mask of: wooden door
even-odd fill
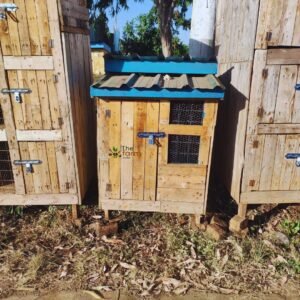
[[[113,200],[155,201],[156,197],[157,148],[157,145],[150,145],[146,139],[137,137],[139,132],[158,132],[159,108],[159,101],[112,101],[98,100],[98,143],[99,181],[100,201]]]
[[[285,158],[286,154],[291,153],[300,153],[300,92],[295,90],[296,84],[300,82],[300,64],[290,64],[291,55],[290,51],[295,52],[295,49],[282,49],[282,51],[277,51],[278,58],[275,58],[273,50],[262,50],[256,51],[250,101],[250,106],[247,135],[246,144],[244,173],[242,185],[242,202],[300,202],[300,168],[296,166],[295,160]],[[300,49],[298,49],[298,59],[300,56]]]
[[[260,3],[258,24],[255,49],[265,49],[269,46],[300,46],[300,0],[261,0]]]
[[[71,138],[70,115],[67,99],[66,81],[64,71],[62,42],[60,33],[58,9],[57,1],[49,0],[15,0],[15,4],[18,8],[16,12],[5,13],[6,19],[1,20],[0,40],[1,44],[0,63],[1,78],[0,90],[27,89],[30,93],[22,94],[20,102],[14,93],[1,93],[1,104],[4,114],[5,140],[9,145],[15,184],[15,193],[20,194],[44,194],[77,193],[73,146]],[[36,160],[40,163],[32,166],[32,172],[28,172],[25,167],[13,164],[17,160]],[[0,0],[0,4],[14,1]]]
[[[118,101],[98,99],[98,159],[100,202],[102,209],[136,210],[187,213],[204,213],[209,173],[210,152],[216,115],[216,103],[210,101],[209,103],[191,101],[187,100],[170,102],[166,100],[156,101],[150,100]],[[147,137],[147,133],[157,133],[164,134],[164,137],[156,138],[152,144]],[[175,116],[177,111],[184,109],[185,118],[181,119]]]

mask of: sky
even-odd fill
[[[130,21],[140,15],[143,14],[147,13],[151,8],[153,4],[153,0],[144,0],[141,4],[140,2],[136,2],[133,0],[128,0],[128,4],[129,8],[128,10],[122,10],[118,15],[118,26],[120,31],[120,35],[122,38],[122,30],[124,27],[127,21]],[[180,29],[179,34],[180,39],[181,39],[184,44],[188,45],[189,39],[189,31],[187,31]],[[111,32],[113,32],[114,24],[114,20],[111,16],[109,19],[109,27]],[[191,6],[190,6],[187,13],[187,18],[191,18]]]

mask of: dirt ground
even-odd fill
[[[243,239],[228,234],[222,241],[216,241],[200,230],[190,228],[189,217],[171,214],[141,213],[127,213],[119,217],[119,231],[111,236],[97,236],[95,216],[101,216],[102,212],[94,207],[85,207],[81,209],[81,219],[74,223],[70,218],[70,209],[66,207],[33,208],[29,207],[23,210],[9,209],[0,209],[0,298],[17,299],[101,299],[98,295],[104,295],[106,299],[200,299],[300,299],[300,206],[256,207],[250,211],[249,235]],[[228,217],[220,215],[224,222],[228,222]]]

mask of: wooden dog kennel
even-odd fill
[[[214,156],[216,160],[214,174],[220,178],[238,204],[240,221],[245,218],[248,204],[273,203],[300,203],[300,93],[299,89],[300,77],[300,2],[291,0],[220,0],[218,4],[217,17],[216,43],[218,51],[219,73],[226,88],[225,101],[221,104],[216,137],[216,144]]]
[[[218,102],[224,95],[223,86],[214,75],[217,70],[217,63],[204,63],[193,61],[162,61],[148,58],[142,59],[116,58],[106,60],[106,74],[101,77],[98,82],[91,87],[91,95],[96,97],[97,105],[98,178],[99,184],[99,199],[100,207],[105,210],[118,210],[149,211],[200,214],[205,213],[211,153]]]
[[[85,1],[79,0],[25,0],[6,1],[0,0],[0,105],[0,205],[79,204],[86,193],[96,169],[93,159],[95,151],[92,146],[94,142],[93,131],[93,106],[89,98],[89,88],[91,80],[90,48],[88,22],[89,16]]]

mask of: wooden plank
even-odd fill
[[[43,165],[37,165],[33,166],[34,171],[32,174],[33,182],[33,186],[34,188],[33,193],[39,194],[43,192],[42,183],[43,170],[45,167],[45,165],[41,164]],[[29,159],[31,160],[35,160],[39,159],[38,147],[38,143],[33,142],[29,142],[27,143],[28,145]]]
[[[263,134],[272,134],[276,135],[281,134],[300,134],[300,124],[293,124],[289,123],[283,124],[275,123],[277,124],[258,124],[257,127],[257,133],[262,135]]]
[[[51,99],[51,101],[49,101],[50,111],[52,124],[52,128],[55,129],[60,129],[61,127],[61,116],[59,107],[57,91],[56,87],[56,83],[54,81],[55,74],[51,71],[46,71],[47,84],[48,92],[49,99]]]
[[[276,191],[262,191],[252,192],[242,193],[241,196],[241,203],[254,204],[283,203],[300,203],[300,195],[299,191],[285,191],[280,190]]]
[[[63,205],[78,204],[79,202],[78,197],[77,195],[67,194],[54,194],[48,195],[50,194],[28,195],[5,194],[0,194],[0,205],[12,205],[12,203],[15,205]]]
[[[41,49],[39,35],[39,28],[37,20],[36,8],[35,4],[35,0],[26,0],[26,12],[28,21],[28,25],[30,42],[31,51],[31,55],[41,55]]]
[[[107,191],[107,186],[109,183],[109,169],[108,165],[109,155],[109,136],[110,138],[108,127],[109,129],[109,120],[108,115],[106,112],[108,109],[108,104],[105,100],[97,99],[97,148],[98,170],[98,182],[99,198],[99,202],[100,208],[104,200],[109,198],[109,191]]]
[[[280,177],[279,188],[281,190],[289,190],[290,185],[291,185],[293,173],[295,167],[295,161],[293,160],[288,160],[284,158],[284,155],[282,158],[281,165],[282,165]],[[285,148],[284,153],[294,153],[299,151],[299,136],[291,135],[287,135],[286,137],[285,144]]]
[[[51,142],[47,142],[46,145],[47,153],[47,157],[49,169],[49,173],[51,181],[51,192],[57,194],[55,193],[59,193],[59,182],[58,175],[56,158],[55,147],[55,143]]]
[[[11,46],[11,55],[19,56],[22,55],[21,50],[19,34],[18,27],[18,23],[14,19],[9,17],[7,19],[9,31],[10,40]],[[15,15],[16,17],[16,14]]]
[[[37,71],[36,74],[37,78],[38,90],[41,108],[42,126],[43,129],[50,129],[52,128],[52,124],[51,117],[49,100],[47,84],[47,80],[45,71]]]
[[[6,133],[8,141],[10,152],[10,156],[12,161],[21,159],[19,148],[17,143],[16,138],[14,119],[12,107],[9,95],[7,95],[0,93],[0,103],[2,110],[4,116],[5,114],[5,119]],[[12,170],[13,170],[16,192],[16,194],[25,194],[25,190],[24,179],[22,173],[22,168],[19,166],[12,165]],[[7,83],[5,79],[6,78],[4,70],[2,51],[0,46],[0,90],[4,88],[8,88]]]
[[[0,41],[3,55],[12,55],[11,42],[9,34],[8,20],[1,20],[0,37]]]
[[[294,106],[292,113],[292,123],[300,123],[300,92],[298,91],[295,93]],[[298,76],[296,82],[299,83],[300,83],[300,66],[298,66]],[[300,8],[300,5],[299,6]]]
[[[31,51],[29,34],[27,18],[25,2],[24,0],[15,0],[15,4],[16,4],[18,8],[16,12],[19,36],[21,52],[22,55],[31,55]]]
[[[299,47],[300,45],[300,5],[299,1],[298,1],[296,17],[295,21],[293,37],[292,46],[296,46]]]
[[[300,49],[298,48],[280,48],[278,49],[268,49],[267,54],[267,64],[272,65],[285,65],[300,64]]]
[[[14,120],[16,128],[19,129],[23,129],[25,128],[23,116],[23,111],[22,106],[21,104],[16,102],[13,95],[11,95],[11,101],[13,109]],[[20,85],[20,82],[18,76],[17,71],[8,71],[7,73],[8,83],[10,88],[15,88],[22,87],[22,85]]]
[[[182,202],[162,201],[164,202],[156,201],[152,201],[122,200],[106,200],[101,203],[104,210],[115,210],[132,211],[155,212],[173,213],[198,214],[204,214],[203,208],[203,203],[190,202],[190,203],[186,202]]]
[[[137,137],[138,132],[142,132],[146,131],[147,107],[146,101],[135,101],[134,104],[134,136],[133,142],[134,144],[134,150],[141,154],[133,157],[133,169],[134,171],[132,175],[133,179],[132,186],[133,184],[133,192],[132,199],[137,199],[144,200],[144,187],[145,181],[144,183],[145,165],[145,151],[146,143],[145,139],[141,139]]]
[[[157,170],[157,165],[158,147],[156,144],[152,145],[146,142],[145,157],[145,175],[144,196],[144,200],[150,200],[155,201],[156,197],[156,192]],[[147,109],[146,132],[158,132],[159,128],[159,102],[147,102]]]
[[[202,185],[198,185],[198,187],[194,189],[190,188],[157,188],[157,200],[160,201],[166,201],[164,200],[170,201],[191,202],[202,202],[204,199],[205,194],[205,190]]]
[[[271,188],[273,171],[278,166],[274,164],[276,152],[273,150],[276,149],[277,141],[277,136],[271,135],[267,135],[265,136],[264,147],[262,157],[262,161],[261,168],[259,184],[259,190],[270,190]]]
[[[283,164],[284,158],[286,153],[285,152],[286,135],[278,135],[276,148],[274,148],[273,152],[275,151],[276,155],[275,153],[274,167],[272,177],[271,190],[279,190],[280,188],[280,180]]]
[[[33,194],[34,192],[33,174],[31,173],[26,173],[24,167],[20,166],[22,173],[24,177],[25,182],[26,192],[28,194]],[[30,155],[27,142],[22,142],[24,143],[19,143],[19,146],[22,160],[28,160],[30,159]]]
[[[51,37],[49,25],[48,11],[49,7],[47,9],[47,2],[45,1],[36,1],[36,8],[37,20],[39,28],[39,34],[41,49],[42,55],[51,55],[52,52],[51,49],[49,41],[50,41]],[[55,43],[60,41],[55,40]]]
[[[37,166],[37,167],[34,166],[33,168],[35,169],[38,167],[40,167],[41,181],[41,189],[42,193],[48,193],[52,192],[51,187],[51,179],[49,169],[47,153],[46,144],[45,142],[37,142],[36,145],[37,145],[37,149],[38,159],[42,160],[42,164]]]
[[[109,101],[109,107],[111,115],[109,119],[109,148],[112,152],[114,147],[120,152],[121,132],[121,101]],[[121,162],[120,155],[113,155],[109,157],[109,182],[111,186],[110,197],[112,199],[120,199],[121,169]]]
[[[7,70],[32,70],[30,69],[39,70],[53,70],[54,68],[53,56],[18,56],[17,57],[13,56],[5,56],[3,57],[4,63],[4,68]]]
[[[61,130],[16,130],[16,136],[18,141],[36,141],[34,142],[43,141],[62,141],[62,134]]]
[[[212,131],[207,126],[191,125],[190,125],[187,127],[187,125],[174,125],[176,124],[164,125],[160,124],[160,130],[161,132],[165,132],[169,134],[184,135],[186,135],[187,134],[187,130],[188,128],[188,134],[190,135],[197,135],[202,136],[211,135],[212,133]]]
[[[64,65],[63,52],[61,47],[62,43],[60,31],[57,0],[47,0],[49,23],[51,37],[56,41],[53,49],[52,47],[52,53],[54,57],[54,68],[57,79],[56,87],[58,96],[57,98],[60,109],[61,117],[64,121],[62,125],[63,139],[71,145],[74,145],[74,137],[71,128],[71,122],[73,122],[71,113],[70,101],[66,86]],[[61,190],[65,186],[70,193],[77,193],[77,184],[75,166],[75,160],[76,154],[74,151],[74,147],[66,147],[66,153],[57,152],[57,161],[58,165],[65,165],[65,168],[58,168],[60,186]],[[68,188],[64,185],[67,181]]]
[[[123,101],[122,104],[121,121],[122,119],[121,132],[121,152],[123,152],[121,159],[121,199],[132,199],[133,193],[133,152],[135,152],[133,140],[134,138],[133,133],[134,135],[133,129],[134,115],[133,117],[134,109],[134,103],[132,102]],[[124,153],[128,152],[129,156]]]
[[[290,123],[292,120],[293,108],[295,97],[295,86],[298,74],[298,70],[297,66],[281,66],[280,78],[279,82],[276,106],[274,119],[274,123]]]

